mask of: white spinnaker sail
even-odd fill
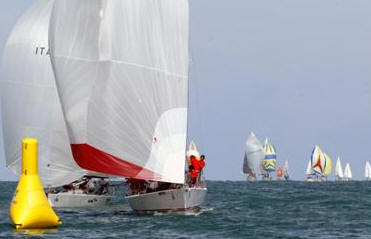
[[[370,161],[366,161],[365,168],[365,177],[366,179],[370,179],[371,177],[371,173],[370,169],[371,171],[371,166],[369,162]]]
[[[21,140],[26,137],[35,137],[39,140],[38,157],[39,173],[44,186],[58,186],[71,183],[83,176],[85,172],[73,160],[61,107],[57,92],[49,55],[48,36],[49,20],[54,0],[40,0],[21,17],[12,31],[5,47],[0,80],[1,86],[2,120],[3,124],[4,144],[7,166],[18,176],[21,172]]]
[[[245,154],[243,168],[243,173],[247,174],[251,174],[255,176],[255,177],[261,174],[262,172],[262,160],[264,159],[265,155],[263,146],[259,140],[252,131],[248,137],[246,142],[245,149]]]
[[[344,178],[349,179],[353,178],[352,177],[352,173],[351,170],[350,165],[351,164],[347,163],[344,170]]]
[[[187,157],[189,157],[193,155],[194,156],[197,158],[200,158],[200,154],[198,150],[198,148],[195,142],[192,140],[189,145],[187,152]]]
[[[345,177],[344,176],[341,164],[340,158],[338,156],[337,160],[336,165],[335,175],[336,177],[341,179],[341,178]]]
[[[307,166],[306,171],[306,175],[311,175],[313,173],[312,168],[311,160],[309,160]]]
[[[187,110],[188,94],[188,63],[189,17],[188,0],[126,0],[122,1],[104,0],[57,0],[54,5],[50,30],[51,57],[56,77],[57,85],[68,129],[72,149],[75,160],[83,168],[102,173],[140,179],[165,181],[184,184],[184,165],[186,153]]]

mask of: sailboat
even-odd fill
[[[60,188],[79,180],[90,173],[78,166],[73,159],[68,140],[67,132],[57,91],[53,72],[49,57],[48,36],[49,21],[54,0],[39,0],[20,18],[10,34],[4,51],[0,82],[1,89],[2,116],[4,144],[7,167],[17,175],[21,175],[21,149],[20,145],[23,138],[28,137],[35,137],[39,140],[38,159],[39,174],[45,189]],[[65,206],[71,207],[88,206],[100,206],[109,203],[113,196],[87,194],[76,190],[60,194],[50,193],[48,197],[54,207]]]
[[[285,160],[284,167],[283,172],[284,170],[284,177],[286,181],[290,179],[289,172],[289,165],[288,160]]]
[[[349,163],[347,163],[344,170],[344,181],[348,181],[352,179],[352,175],[351,168]]]
[[[316,145],[313,150],[311,156],[311,158],[308,164],[307,171],[307,181],[310,182],[318,182],[322,180],[322,176],[325,168],[326,166],[326,160],[324,155],[322,152],[322,151],[319,146]],[[310,170],[308,170],[308,167],[310,167]]]
[[[365,180],[367,181],[371,180],[371,166],[369,162],[370,161],[366,161],[365,168]]]
[[[162,1],[133,0],[119,1],[91,0],[79,1],[57,0],[54,5],[49,35],[51,52],[51,58],[66,123],[73,156],[78,165],[84,169],[108,175],[115,175],[127,178],[130,189],[126,198],[133,209],[139,211],[185,210],[199,208],[205,197],[207,189],[203,185],[191,186],[185,179],[185,169],[187,134],[189,46],[189,11],[188,0]]]
[[[277,167],[276,172],[276,176],[277,180],[281,180],[284,175],[283,169],[281,167]]]
[[[265,156],[264,149],[262,145],[259,140],[253,132],[251,132],[248,136],[245,146],[245,150],[243,166],[243,172],[246,176],[248,181],[255,181],[260,174],[261,176],[262,170],[262,162]]]
[[[272,178],[271,173],[275,172],[276,170],[276,164],[277,154],[275,148],[271,143],[268,138],[265,139],[264,148],[265,156],[263,161],[262,162],[262,166],[264,171],[266,171],[263,174],[263,179],[266,180],[271,180]]]
[[[309,182],[314,181],[313,178],[313,173],[311,160],[309,159],[306,169],[306,173],[307,181]]]
[[[329,175],[331,174],[332,170],[332,161],[330,157],[324,152],[323,155],[324,155],[325,163],[325,167],[322,174],[322,180],[327,180]]]
[[[335,171],[335,180],[338,181],[342,181],[344,178],[343,170],[341,164],[340,157],[338,157],[336,162]]]

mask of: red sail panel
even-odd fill
[[[75,160],[78,165],[84,169],[101,173],[106,174],[126,177],[147,180],[161,180],[161,176],[157,175],[153,172],[137,165],[131,163],[112,155],[98,149],[87,144],[71,144],[72,153]]]

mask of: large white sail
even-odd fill
[[[51,57],[56,77],[58,92],[60,96],[67,125],[74,158],[79,165],[86,169],[103,173],[139,179],[184,183],[184,164],[186,153],[187,110],[188,94],[188,65],[189,17],[188,0],[127,0],[123,1],[101,0],[57,0],[54,5],[50,30]]]
[[[344,176],[341,164],[340,157],[338,157],[336,163],[335,175],[337,180],[339,180],[343,179]]]
[[[263,146],[259,140],[253,132],[251,132],[248,137],[246,142],[245,149],[245,154],[243,167],[243,171],[245,174],[249,174],[251,176],[256,177],[261,174],[262,166],[262,159],[263,161],[265,155]]]
[[[45,187],[53,187],[71,183],[83,176],[85,172],[77,166],[72,157],[63,115],[55,84],[54,76],[50,61],[48,43],[48,29],[53,0],[40,0],[21,17],[12,31],[5,47],[1,72],[1,96],[4,145],[7,166],[15,173],[19,175],[21,171],[21,140],[26,137],[35,137],[39,140],[38,157],[39,174]]]
[[[351,168],[349,163],[347,163],[344,170],[344,178],[348,180],[351,179],[352,179],[352,175]]]

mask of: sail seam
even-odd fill
[[[67,58],[71,60],[74,60],[83,61],[95,63],[96,62],[109,62],[113,63],[124,64],[141,68],[149,70],[155,71],[166,74],[166,75],[173,76],[178,78],[182,78],[187,79],[188,77],[188,75],[184,75],[178,74],[171,72],[162,70],[158,68],[148,66],[140,64],[124,61],[115,60],[109,59],[111,60],[92,60],[84,58],[74,57],[59,56],[55,55],[54,58]]]

